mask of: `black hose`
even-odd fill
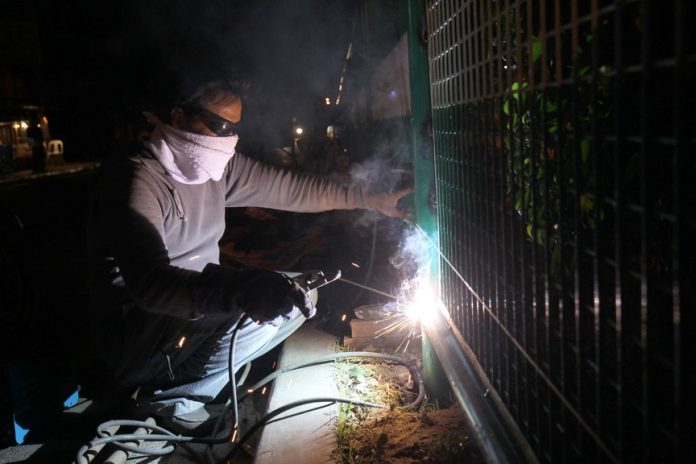
[[[230,384],[232,385],[231,400],[225,407],[216,422],[212,436],[206,437],[195,437],[175,435],[171,432],[159,426],[140,421],[124,420],[105,422],[98,427],[99,438],[80,448],[77,454],[76,463],[81,464],[86,462],[84,455],[93,447],[101,444],[112,443],[118,448],[131,452],[157,456],[171,453],[175,447],[169,446],[159,450],[151,450],[133,447],[120,442],[137,440],[146,441],[162,441],[184,443],[201,443],[211,445],[206,450],[206,459],[212,463],[212,445],[226,443],[228,438],[215,438],[227,412],[230,407],[234,409],[234,421],[238,423],[238,402],[246,398],[246,393],[237,400],[237,394],[234,375],[234,360],[236,340],[241,326],[245,322],[243,317],[235,328],[232,336],[229,360]],[[254,390],[274,379],[281,374],[302,368],[348,358],[371,358],[396,362],[406,366],[417,381],[418,391],[416,399],[408,404],[398,408],[403,409],[410,409],[419,405],[425,397],[425,384],[423,376],[415,362],[393,355],[369,352],[343,352],[330,354],[307,362],[293,364],[270,374],[249,389]],[[285,405],[270,412],[263,417],[248,430],[233,447],[223,461],[229,460],[246,442],[256,431],[278,415],[290,409],[312,403],[328,403],[326,406],[336,403],[343,403],[371,407],[385,408],[387,405],[337,397],[322,397],[301,400]],[[162,433],[157,435],[145,434],[125,434],[106,436],[104,429],[115,425],[136,426]],[[287,419],[287,416],[276,420]]]

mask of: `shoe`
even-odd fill
[[[157,424],[166,429],[174,433],[182,435],[198,437],[208,436],[212,434],[219,417],[225,406],[221,404],[206,405],[191,412],[176,416],[155,416]],[[227,434],[231,431],[231,420],[224,418],[216,436],[220,436],[223,432]]]

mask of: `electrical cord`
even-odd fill
[[[90,462],[86,456],[90,449],[109,443],[121,450],[142,455],[159,456],[171,453],[174,449],[174,445],[169,445],[159,449],[144,448],[123,443],[135,441],[144,442],[152,441],[184,444],[193,443],[207,444],[205,458],[207,462],[213,463],[212,446],[229,442],[229,437],[215,438],[220,429],[230,408],[233,408],[233,432],[238,424],[238,402],[249,396],[245,394],[238,399],[237,385],[235,381],[234,366],[235,349],[238,333],[249,316],[244,316],[233,330],[229,355],[229,373],[231,389],[231,397],[216,422],[211,437],[197,437],[177,435],[162,427],[142,421],[128,420],[115,420],[104,422],[97,427],[98,437],[79,449],[76,458],[76,464],[86,464]],[[252,386],[250,390],[255,390],[273,380],[281,374],[303,368],[347,358],[369,358],[389,361],[405,365],[409,370],[417,383],[418,393],[416,399],[399,409],[411,409],[417,407],[425,397],[425,383],[422,373],[415,362],[393,355],[369,352],[342,352],[324,356],[307,362],[293,364],[270,374]],[[310,403],[327,403],[324,407],[337,403],[342,403],[368,407],[385,408],[389,405],[367,402],[355,399],[336,397],[320,397],[299,400],[280,407],[266,414],[247,431],[231,449],[222,462],[227,461],[239,451],[256,431],[284,412]],[[140,427],[146,430],[151,430],[160,434],[109,434],[107,428],[116,426]],[[282,420],[294,416],[294,414],[275,419]],[[242,377],[247,378],[243,372]],[[187,448],[190,453],[194,452]]]
[[[230,406],[233,410],[232,423],[232,434],[235,434],[238,429],[238,409],[237,388],[243,384],[250,370],[250,363],[246,364],[239,381],[236,381],[234,368],[237,339],[240,330],[251,318],[245,314],[237,324],[233,330],[231,338],[228,360],[228,366],[229,384],[231,387],[230,400],[225,406],[215,422],[211,436],[216,437],[223,425],[226,413]],[[206,458],[209,463],[213,463],[212,448],[212,443],[206,448]],[[229,439],[233,440],[234,435],[231,435]]]
[[[382,359],[395,362],[406,366],[414,377],[418,387],[418,394],[416,399],[410,403],[399,408],[404,409],[410,409],[415,407],[423,401],[425,394],[425,383],[423,375],[417,365],[413,362],[399,356],[380,353],[368,352],[342,352],[323,356],[307,362],[297,363],[275,371],[248,388],[253,391],[257,389],[284,373],[290,372],[301,368],[308,367],[347,358],[365,358]],[[244,400],[249,394],[244,394],[238,401]]]

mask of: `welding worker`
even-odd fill
[[[134,389],[140,412],[155,416],[160,424],[178,433],[206,433],[227,394],[229,345],[233,329],[245,313],[250,319],[239,331],[234,370],[274,348],[300,326],[305,319],[300,310],[315,311],[309,297],[298,285],[280,273],[257,269],[233,269],[219,265],[219,242],[225,227],[225,207],[259,207],[300,212],[318,212],[336,209],[371,209],[396,218],[407,214],[396,205],[408,190],[374,195],[362,186],[347,187],[327,180],[266,165],[235,151],[237,142],[236,127],[242,118],[243,84],[224,76],[192,80],[190,76],[164,114],[145,114],[154,128],[143,149],[134,155],[105,161],[100,168],[91,197],[88,242],[93,281],[90,299],[90,321],[97,347],[113,371],[118,382]]]

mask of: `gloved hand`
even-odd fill
[[[194,304],[198,313],[202,315],[210,313],[223,313],[232,314],[247,313],[254,321],[267,322],[288,314],[297,306],[306,317],[312,317],[316,312],[308,293],[287,276],[272,271],[256,269],[236,269],[211,263],[204,268],[201,274],[200,285],[195,296]]]
[[[303,290],[300,286],[287,276],[276,272],[263,270],[255,270],[253,271],[245,271],[250,273],[250,278],[245,284],[238,298],[239,308],[257,322],[270,322],[278,317],[287,315],[296,307],[304,314],[312,317],[316,312],[308,293]]]

